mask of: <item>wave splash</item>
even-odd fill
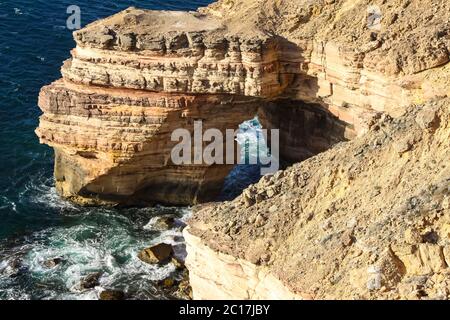
[[[17,239],[0,242],[0,299],[98,299],[99,293],[105,289],[123,290],[131,299],[156,299],[166,298],[157,285],[158,281],[176,274],[175,266],[171,264],[160,266],[149,265],[141,261],[137,255],[141,250],[153,244],[163,242],[171,244],[181,255],[184,250],[181,229],[184,220],[189,214],[189,209],[177,208],[155,207],[156,208],[117,210],[113,209],[79,209],[69,215],[62,216],[64,223],[59,226],[45,229]],[[179,222],[175,228],[168,230],[160,230],[150,222],[160,215],[169,215]],[[81,279],[95,273],[101,273],[98,286],[89,290],[80,290]],[[50,207],[55,206],[55,202],[48,202]],[[47,265],[53,261],[58,261],[53,265]]]

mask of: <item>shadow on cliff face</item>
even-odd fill
[[[217,200],[221,201],[232,200],[241,194],[248,186],[257,182],[261,179],[262,163],[249,164],[246,158],[249,152],[253,157],[260,152],[264,153],[271,152],[274,144],[278,144],[280,169],[285,169],[292,164],[303,161],[329,149],[339,142],[347,141],[346,130],[351,126],[339,119],[328,111],[323,106],[316,104],[309,104],[299,100],[279,99],[262,105],[259,109],[257,117],[241,124],[237,140],[242,149],[241,158],[242,164],[237,164],[226,178],[221,194]],[[260,131],[279,129],[279,141],[271,141],[272,135],[268,133],[265,137]]]
[[[296,44],[284,38],[275,36],[279,65],[279,79],[281,91],[277,97],[271,99],[260,106],[256,118],[241,125],[241,129],[253,126],[250,131],[250,143],[257,144],[254,133],[263,129],[269,131],[279,129],[279,141],[271,141],[272,135],[268,133],[264,145],[268,152],[272,152],[272,148],[277,142],[280,169],[284,169],[293,164],[307,159],[331,148],[337,143],[348,140],[346,132],[353,129],[352,125],[341,120],[327,109],[328,105],[318,98],[320,87],[316,78],[298,71],[303,69],[301,62],[308,59],[308,55]],[[260,169],[261,165],[242,164],[236,165],[227,177],[221,194],[218,200],[222,201],[233,199],[242,193],[248,186],[257,182],[261,179]],[[252,120],[258,122],[252,124]]]
[[[268,103],[259,109],[258,116],[262,125],[266,128],[271,129],[278,128],[280,133],[279,150],[280,148],[280,158],[283,169],[284,168],[294,163],[300,162],[331,148],[336,144],[343,141],[347,141],[346,135],[346,129],[351,126],[339,119],[320,105],[316,104],[310,104],[297,100],[281,99]]]
[[[280,169],[284,169],[293,164],[307,159],[331,148],[337,143],[349,140],[347,132],[354,129],[352,125],[341,120],[328,110],[328,105],[318,98],[320,88],[317,78],[306,74],[302,62],[308,60],[308,53],[303,51],[298,45],[280,36],[275,36],[274,40],[276,48],[279,72],[278,82],[282,91],[277,95],[259,106],[256,119],[244,122],[240,128],[245,131],[252,129],[247,133],[250,143],[257,144],[255,133],[263,129],[269,131],[276,129],[279,130],[279,141],[271,141],[272,135],[268,133],[263,144],[269,153],[273,152],[272,148],[276,142]],[[218,200],[222,201],[233,199],[242,193],[248,186],[257,182],[261,179],[261,164],[241,164],[235,166],[225,180],[221,195]]]
[[[280,36],[276,36],[280,86],[283,90],[277,96],[270,99],[258,109],[258,118],[262,126],[268,130],[279,129],[279,144],[280,164],[282,169],[295,163],[300,162],[331,148],[337,143],[348,140],[349,132],[354,131],[354,126],[340,119],[329,110],[331,106],[323,96],[318,78],[308,74],[307,69],[309,65],[305,62],[311,60],[311,52],[307,52],[297,44]],[[268,146],[273,145],[268,135]],[[329,94],[333,93],[331,85]]]

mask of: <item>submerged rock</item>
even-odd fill
[[[99,300],[124,300],[125,298],[125,294],[123,291],[117,290],[109,290],[109,289],[101,292],[99,296]]]
[[[168,230],[174,228],[176,225],[176,220],[174,216],[166,215],[158,217],[157,217],[153,223],[153,227],[157,230]]]
[[[173,249],[171,245],[165,243],[161,243],[148,248],[143,250],[138,254],[138,258],[144,262],[151,264],[163,264],[168,263],[173,256]]]
[[[9,260],[4,268],[0,268],[0,273],[3,274],[7,275],[11,278],[15,278],[20,276],[27,272],[29,270],[28,266],[24,265],[22,259],[17,257]]]
[[[92,289],[99,285],[99,279],[101,278],[102,274],[101,272],[98,272],[90,274],[81,280],[80,287],[82,289]]]
[[[42,265],[50,269],[54,268],[60,264],[64,261],[63,259],[58,257],[59,258],[54,258],[46,260],[42,263]]]

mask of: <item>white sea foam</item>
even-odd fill
[[[70,210],[76,212],[81,212],[79,207],[64,199],[58,194],[54,185],[53,178],[46,177],[44,172],[41,172],[37,175],[26,184],[24,190],[19,194],[19,198],[22,200],[30,201],[36,204],[46,206],[52,209],[60,209]]]
[[[124,224],[128,219],[123,219],[118,215],[105,211],[101,213],[96,213],[107,225],[89,220],[90,216],[86,216],[86,222],[66,227],[57,227],[33,234],[33,239],[42,239],[32,243],[28,253],[24,255],[22,263],[27,267],[27,274],[34,279],[38,279],[41,286],[41,294],[43,299],[79,299],[84,300],[97,299],[100,292],[104,289],[110,289],[133,290],[144,295],[151,282],[159,281],[171,275],[175,271],[175,267],[172,263],[164,266],[152,265],[142,262],[137,255],[140,250],[153,244],[164,242],[173,245],[177,256],[184,257],[185,254],[181,230],[180,228],[169,230],[146,236],[138,236],[133,229],[137,227]],[[83,278],[95,272],[102,272],[98,288],[87,290],[80,290],[80,283]],[[63,261],[53,268],[46,267],[43,262],[60,257]],[[190,210],[178,210],[178,217],[182,220],[189,214]],[[52,290],[52,286],[55,282],[66,289]],[[1,260],[0,271],[8,268],[7,262]],[[3,291],[3,295],[9,296],[10,294]],[[114,223],[111,223],[112,219],[116,219]],[[8,274],[14,273],[13,269]]]

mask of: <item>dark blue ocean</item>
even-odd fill
[[[74,46],[72,31],[66,29],[67,9],[68,5],[78,5],[81,9],[81,26],[131,6],[152,9],[181,10],[192,10],[208,4],[211,0],[174,0],[168,1],[146,0],[139,1],[75,0],[55,0],[51,1],[31,0],[0,0],[0,266],[0,299],[97,299],[99,289],[123,289],[129,298],[136,299],[166,298],[155,283],[174,272],[174,266],[154,267],[141,262],[136,256],[139,250],[153,243],[164,241],[183,248],[180,230],[157,231],[153,225],[154,217],[163,214],[172,214],[182,221],[189,213],[189,208],[167,208],[161,207],[133,209],[82,208],[67,202],[60,198],[55,191],[53,177],[53,152],[48,146],[40,145],[34,133],[41,112],[37,106],[37,99],[40,88],[60,77],[60,66]],[[247,172],[233,171],[223,192],[230,197],[248,183]],[[77,287],[83,277],[97,271],[102,272],[99,288],[81,292]],[[51,269],[42,265],[44,261],[59,257],[64,262]]]

